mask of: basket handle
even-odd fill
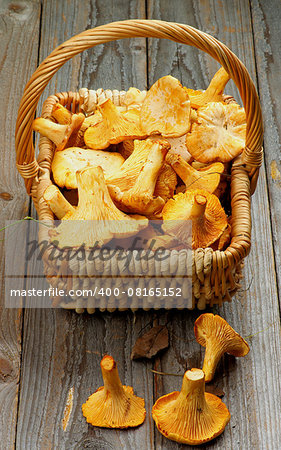
[[[26,86],[20,103],[16,125],[15,141],[17,169],[25,180],[26,190],[30,193],[33,178],[37,175],[39,168],[35,155],[32,137],[32,125],[37,105],[41,94],[44,90],[49,81],[62,65],[74,56],[96,45],[124,38],[149,37],[162,38],[193,46],[207,53],[222,65],[229,74],[239,90],[244,107],[247,121],[246,140],[246,145],[243,151],[242,159],[253,182],[252,191],[254,191],[257,178],[258,170],[262,162],[262,153],[263,129],[261,108],[256,89],[245,66],[230,49],[213,37],[188,25],[156,20],[126,20],[108,24],[87,30],[66,41],[58,47],[41,63],[33,74]]]

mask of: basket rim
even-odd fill
[[[186,24],[146,19],[131,19],[106,24],[83,32],[71,38],[56,48],[38,67],[27,84],[25,88],[19,108],[16,126],[15,140],[16,144],[16,163],[18,170],[24,178],[27,191],[29,194],[32,184],[32,180],[37,174],[39,167],[36,163],[32,137],[32,125],[34,116],[39,99],[49,81],[62,65],[74,56],[94,46],[124,38],[149,37],[167,39],[180,43],[193,46],[205,52],[211,56],[223,66],[235,83],[240,93],[247,117],[246,145],[241,158],[251,178],[251,193],[255,191],[259,168],[262,162],[263,153],[262,149],[263,129],[261,107],[256,88],[245,66],[235,54],[224,44],[212,36]]]

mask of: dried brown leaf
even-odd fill
[[[131,359],[147,358],[150,359],[156,355],[162,350],[168,348],[169,344],[169,335],[168,330],[166,326],[160,326],[160,325],[152,328],[147,332],[137,339],[132,351],[131,355]]]

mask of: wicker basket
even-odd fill
[[[65,62],[82,51],[94,46],[118,39],[140,37],[152,37],[168,39],[196,47],[208,53],[224,67],[238,88],[245,110],[247,121],[246,146],[242,154],[233,161],[231,172],[231,193],[232,227],[231,243],[225,251],[214,251],[210,248],[193,250],[192,272],[193,298],[189,308],[197,307],[203,309],[208,305],[221,304],[225,301],[229,301],[238,288],[243,258],[250,252],[251,238],[250,196],[254,192],[262,159],[262,148],[263,130],[261,110],[256,90],[247,70],[240,60],[223,44],[211,36],[187,25],[153,20],[128,20],[109,24],[92,29],[73,37],[54,50],[39,66],[26,86],[19,109],[16,127],[16,150],[17,169],[24,178],[27,191],[34,201],[40,220],[53,220],[54,216],[42,197],[44,190],[52,183],[50,175],[54,146],[47,138],[40,138],[39,147],[39,155],[36,161],[33,144],[32,125],[38,101],[49,80]],[[51,96],[44,103],[42,117],[50,117],[53,106],[58,101],[73,112],[87,108],[88,90],[80,90],[80,93],[67,92]],[[173,274],[182,273],[184,265],[183,253],[174,251],[170,269]],[[122,92],[98,90],[94,95],[97,102],[99,94],[111,97],[115,104],[122,104]],[[85,308],[90,312],[94,312],[85,300],[78,304],[74,302],[66,307],[75,308],[77,312],[82,312]],[[63,286],[59,275],[50,279],[52,286]],[[84,275],[80,281],[80,287],[86,275],[92,271],[85,266],[82,271]],[[77,281],[77,277],[67,279],[71,286]]]

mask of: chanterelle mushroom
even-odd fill
[[[192,108],[198,108],[204,105],[209,102],[223,102],[223,92],[225,87],[227,83],[231,78],[222,66],[215,74],[210,83],[208,87],[205,92],[199,91],[195,91],[191,89],[186,89],[189,96]]]
[[[144,138],[148,135],[140,129],[139,123],[132,119],[132,117],[125,117],[112,102],[109,98],[97,106],[98,110],[102,115],[103,120],[87,128],[84,135],[84,140],[87,147],[94,149],[105,149],[111,144],[117,144],[126,139]]]
[[[190,229],[186,223],[187,220],[192,221],[192,249],[208,247],[220,237],[227,226],[227,217],[222,207],[218,198],[214,195],[207,192],[206,190],[197,190],[192,190],[177,194],[166,203],[162,211],[163,220],[164,220],[162,227],[165,233],[172,235],[176,237],[183,242],[187,242],[190,237]]]
[[[56,103],[53,108],[52,113],[52,118],[53,118],[60,124],[71,124],[73,115],[71,111],[70,111],[59,103]]]
[[[204,189],[210,193],[214,192],[218,186],[220,181],[220,176],[224,170],[224,165],[220,162],[212,164],[200,170],[197,170],[190,165],[179,155],[168,154],[168,161],[180,178],[182,179],[186,186],[186,189]]]
[[[87,247],[93,247],[95,244],[101,246],[109,241],[113,238],[122,238],[131,236],[137,233],[148,225],[148,221],[144,216],[143,220],[135,220],[116,208],[110,196],[104,178],[102,167],[96,167],[94,168],[88,168],[81,171],[77,172],[77,178],[79,202],[77,208],[64,216],[62,222],[56,229],[51,232],[52,236],[52,240],[59,248],[68,247],[79,247],[83,245]]]
[[[57,185],[61,187],[65,187],[68,189],[76,189],[77,185],[76,172],[87,167],[95,167],[100,166],[104,171],[105,178],[113,173],[120,168],[124,161],[124,158],[119,153],[100,150],[84,149],[77,147],[72,147],[55,153],[52,163],[52,171],[54,179]]]
[[[57,218],[57,219],[61,219],[70,211],[74,212],[75,208],[71,205],[56,186],[52,184],[52,185],[48,186],[44,192],[43,197],[46,202],[49,206],[50,208]]]
[[[111,356],[105,355],[100,363],[104,384],[104,386],[100,387],[95,393],[91,395],[82,407],[83,414],[86,418],[87,422],[94,426],[112,428],[126,428],[140,426],[144,421],[146,413],[143,399],[134,395],[133,388],[129,386],[123,386],[119,377],[116,363]]]
[[[247,355],[250,349],[247,343],[223,318],[218,315],[214,315],[210,313],[206,313],[201,315],[195,322],[194,331],[197,342],[206,348],[203,367],[205,375],[206,383],[212,380],[218,363],[223,354],[227,353],[234,356],[239,357]]]
[[[243,108],[236,104],[227,104],[212,102],[199,108],[198,111],[197,121],[192,124],[191,132],[187,134],[186,143],[188,150],[195,159],[203,163],[207,163],[216,161],[227,162],[231,160],[240,154],[245,146],[246,132],[246,116]]]
[[[156,197],[161,196],[165,202],[174,195],[177,183],[177,177],[176,173],[172,167],[165,161],[159,172],[155,187],[154,196]],[[120,145],[119,150],[122,156],[126,159],[128,159],[136,146],[136,149],[140,147],[143,149],[143,154],[146,153],[147,157],[152,147],[152,141],[159,140],[164,141],[158,136],[153,136],[148,139],[141,141],[135,140],[129,141],[125,141]],[[165,139],[170,144],[171,139]],[[171,150],[170,148],[169,152],[170,154]],[[127,165],[125,163],[124,167]],[[126,186],[123,188],[126,189]]]
[[[191,369],[186,372],[183,378],[182,388],[180,392],[176,391],[161,397],[157,400],[152,409],[152,416],[159,431],[166,437],[179,443],[194,445],[202,444],[211,440],[220,435],[224,430],[230,419],[230,414],[225,404],[215,395],[205,392],[205,383],[203,370],[197,369]]]
[[[42,135],[50,139],[56,146],[57,150],[63,150],[67,145],[70,147],[75,144],[76,139],[80,128],[85,118],[83,112],[78,114],[73,114],[71,117],[71,123],[67,124],[62,124],[56,123],[44,118],[38,118],[34,120],[33,125],[33,130],[38,132]]]
[[[178,137],[184,135],[189,131],[191,123],[190,118],[190,103],[188,94],[177,79],[169,75],[170,76],[165,76],[156,81],[147,93],[142,105],[140,113],[140,119],[143,130],[149,135],[156,134],[160,134],[164,137]]]
[[[170,146],[166,141],[159,140],[152,143],[150,151],[142,167],[133,187],[123,192],[118,186],[109,186],[109,191],[113,199],[121,209],[127,212],[140,213],[149,216],[159,213],[162,209],[165,203],[162,197],[154,197],[155,187],[159,172],[164,163],[165,157]]]
[[[128,91],[126,92],[123,104],[127,107],[128,110],[133,109],[140,109],[144,100],[146,96],[146,92],[145,91],[141,91],[138,89],[134,87],[130,87]]]

